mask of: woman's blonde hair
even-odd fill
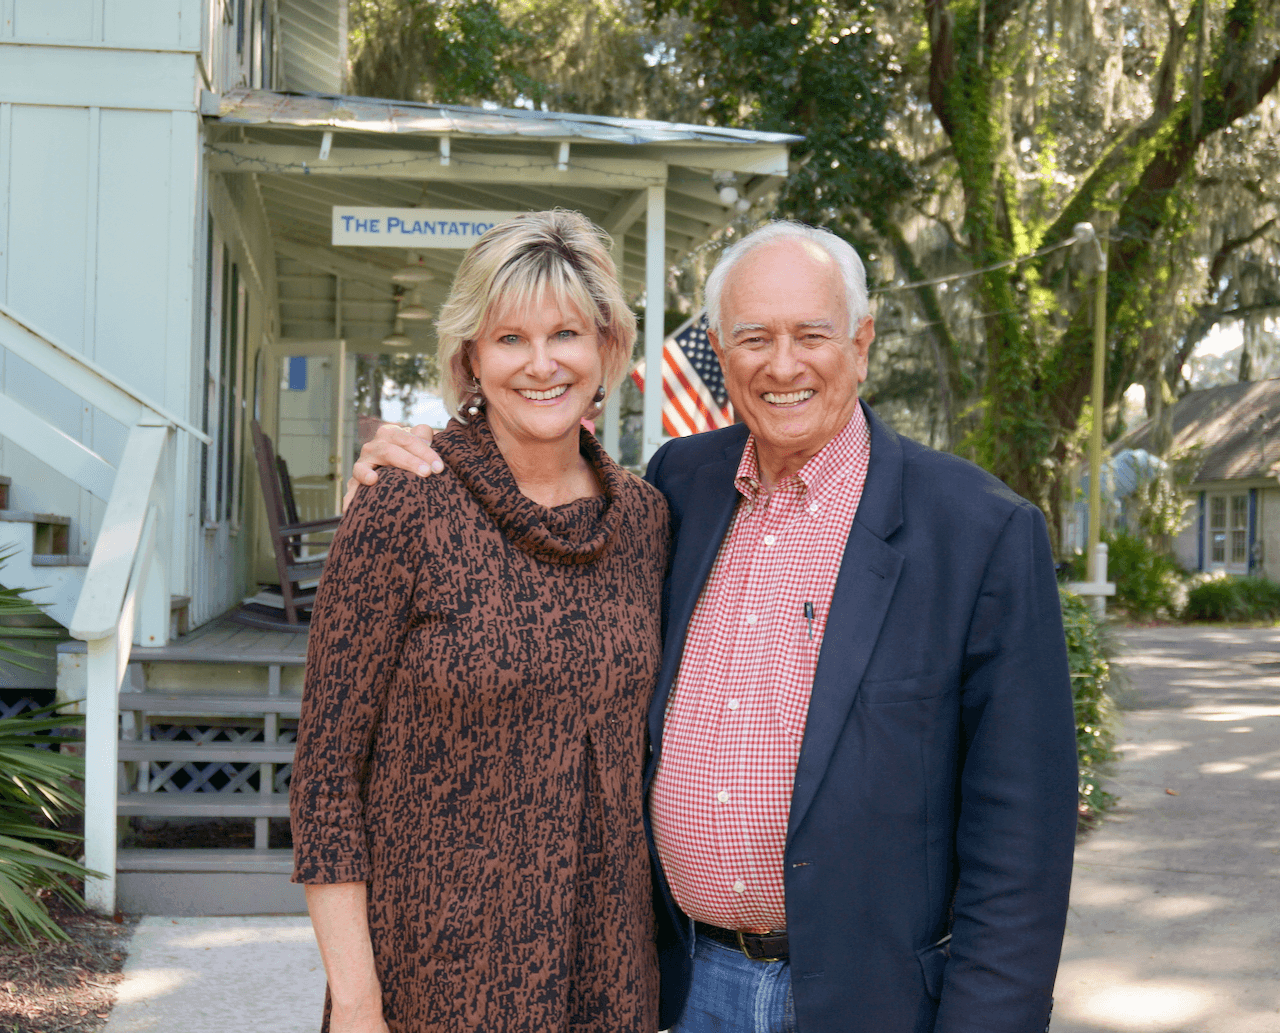
[[[524,214],[490,229],[466,253],[436,322],[442,398],[449,412],[465,422],[460,409],[474,393],[470,347],[499,313],[524,306],[541,304],[548,295],[560,307],[574,309],[593,324],[599,339],[605,391],[610,393],[624,377],[636,335],[636,319],[627,304],[610,254],[611,238],[579,213],[558,209]]]

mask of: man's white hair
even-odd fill
[[[758,229],[725,250],[708,278],[705,287],[705,304],[709,327],[723,340],[721,332],[721,298],[725,282],[733,267],[749,252],[761,246],[780,240],[794,240],[819,246],[836,263],[844,285],[849,318],[848,333],[851,338],[870,312],[864,267],[854,248],[840,237],[828,231],[792,221],[774,221]]]

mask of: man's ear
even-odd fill
[[[708,328],[707,332],[707,336],[713,350],[723,369],[723,349],[717,331],[712,329]]]
[[[868,373],[869,350],[875,336],[874,325],[874,319],[868,315],[860,323],[853,339],[857,380],[858,384],[864,382]]]

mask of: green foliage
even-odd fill
[[[1265,578],[1221,576],[1208,579],[1193,587],[1189,593],[1184,616],[1189,620],[1220,621],[1280,621],[1280,584]]]
[[[1087,603],[1075,594],[1060,589],[1074,701],[1079,771],[1079,805],[1082,824],[1092,824],[1115,803],[1115,797],[1100,788],[1101,777],[1114,758],[1116,712],[1111,693],[1115,673],[1111,662],[1117,650],[1115,643],[1095,619]]]
[[[525,32],[503,20],[498,4],[488,0],[351,0],[349,12],[351,55],[351,88],[358,94],[396,99],[423,99],[446,103],[476,103],[486,99],[512,105],[521,95],[540,100],[541,85],[524,71],[520,55],[534,42]]]
[[[49,918],[41,893],[51,892],[80,907],[83,903],[70,882],[92,874],[60,853],[54,848],[78,843],[80,836],[54,828],[60,819],[83,812],[83,800],[71,783],[83,778],[83,758],[59,752],[59,745],[75,741],[61,731],[82,721],[78,716],[53,716],[56,705],[15,717],[0,719],[0,937],[28,945],[41,936],[66,939],[64,932]],[[0,660],[30,668],[18,658],[40,656],[3,640],[3,636],[47,637],[58,632],[37,628],[12,628],[0,626]],[[41,608],[24,597],[27,590],[0,588],[0,619],[41,615]],[[0,565],[10,557],[8,553],[0,555]]]
[[[0,937],[29,945],[42,936],[66,940],[65,934],[49,917],[41,894],[53,892],[76,907],[84,904],[71,883],[93,874],[58,852],[55,847],[76,844],[81,836],[54,827],[61,819],[83,812],[83,799],[71,784],[83,777],[83,758],[58,751],[59,745],[77,741],[61,733],[66,727],[79,723],[81,718],[66,715],[54,716],[56,705],[15,717],[0,719],[0,863]]]
[[[1121,531],[1102,535],[1108,546],[1108,579],[1116,584],[1115,603],[1133,619],[1177,616],[1184,592],[1182,571],[1176,561],[1150,545],[1140,536]]]
[[[891,199],[904,199],[914,187],[915,175],[890,138],[888,121],[894,96],[894,66],[875,29],[875,6],[854,0],[819,3],[790,1],[721,3],[710,0],[648,0],[654,18],[675,15],[692,20],[685,44],[694,56],[705,87],[707,113],[715,123],[756,130],[794,133],[805,137],[792,156],[805,162],[788,180],[779,199],[777,213],[850,234],[860,214],[884,211]]]

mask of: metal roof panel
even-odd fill
[[[731,145],[789,144],[803,141],[800,136],[685,124],[558,112],[536,112],[519,109],[481,108],[313,93],[290,93],[240,88],[220,96],[216,119],[228,124],[330,127],[343,130],[393,134],[503,136],[638,145],[669,143]]]

